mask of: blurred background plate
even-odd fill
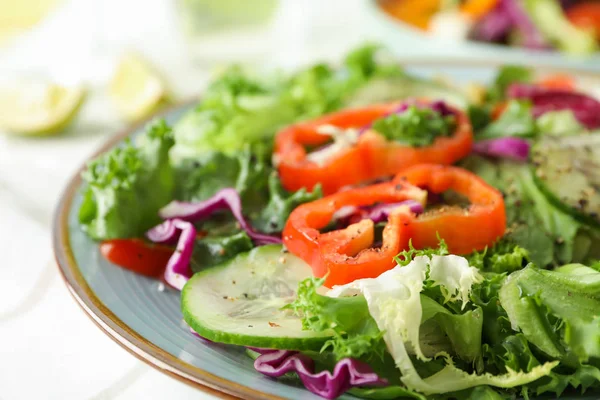
[[[80,191],[81,181],[78,173],[71,181],[64,193],[55,215],[53,230],[54,252],[64,279],[76,301],[100,328],[114,340],[137,357],[166,373],[187,383],[212,392],[218,391],[244,399],[264,399],[283,398],[299,400],[320,399],[303,388],[288,385],[263,376],[254,370],[252,360],[245,355],[242,348],[207,343],[192,335],[183,321],[180,310],[179,293],[164,286],[158,282],[108,263],[101,255],[97,244],[84,234],[78,223],[77,212],[82,199]],[[494,77],[496,66],[491,63],[477,62],[406,62],[407,71],[428,77],[442,75],[458,83],[477,81],[483,83]],[[169,123],[175,122],[192,105],[186,105],[171,110],[164,115]],[[141,126],[114,138],[99,151],[104,151],[116,145],[126,136],[140,134]],[[600,76],[578,72],[578,78],[600,82]],[[540,68],[539,72],[545,73],[554,72],[546,68]],[[352,396],[342,396],[341,399],[352,399]],[[596,399],[596,396],[578,398]],[[573,70],[563,72],[575,74]]]
[[[450,57],[461,60],[478,59],[507,63],[520,63],[524,64],[535,63],[561,67],[572,67],[595,71],[600,71],[600,52],[591,55],[581,56],[566,54],[556,51],[536,51],[528,49],[492,44],[487,44],[470,40],[456,40],[430,35],[425,32],[386,13],[379,5],[377,0],[367,0],[366,9],[366,15],[369,31],[399,56],[405,56],[407,51],[413,56]]]

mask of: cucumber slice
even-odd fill
[[[538,186],[552,202],[581,221],[600,229],[600,134],[584,134],[576,136],[559,137],[545,136],[534,148],[532,157],[535,168],[535,179]]]
[[[319,350],[333,332],[314,332],[302,329],[302,323],[299,318],[280,308],[294,300],[299,282],[312,276],[312,271],[306,263],[290,253],[284,252],[281,245],[270,245],[256,248],[247,253],[241,254],[229,262],[195,274],[182,290],[182,310],[185,321],[200,335],[210,340],[223,343],[255,347],[300,350]]]
[[[466,108],[468,103],[465,95],[458,90],[432,81],[411,77],[395,77],[391,78],[383,78],[373,80],[357,91],[345,102],[345,106],[350,107],[358,107],[376,103],[400,100],[407,98],[424,97],[433,100],[443,100],[452,105],[462,109]]]

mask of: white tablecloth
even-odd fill
[[[83,81],[90,85],[91,92],[77,121],[64,135],[45,138],[21,138],[0,134],[0,246],[2,257],[0,268],[0,400],[37,399],[96,399],[183,398],[208,399],[212,397],[164,375],[133,357],[101,332],[79,308],[69,294],[53,262],[50,239],[52,213],[59,195],[73,172],[101,143],[126,125],[118,119],[104,93],[104,87],[117,54],[130,48],[140,51],[159,67],[181,99],[199,92],[210,76],[210,71],[190,64],[173,15],[173,1],[73,0],[65,5],[33,32],[17,40],[12,47],[0,51],[0,80],[20,76],[49,77],[62,81]],[[361,23],[362,1],[291,1],[280,12],[274,27],[279,33],[256,38],[247,43],[263,46],[266,39],[273,48],[287,44],[279,51],[270,53],[269,60],[288,66],[326,56],[334,59],[364,38]],[[213,43],[226,50],[237,39],[224,36]]]

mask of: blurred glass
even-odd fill
[[[278,0],[179,0],[179,10],[184,31],[189,36],[195,36],[201,34],[214,33],[219,31],[243,28],[264,24],[268,22],[272,16],[276,8]]]
[[[271,26],[271,20],[278,7],[279,0],[176,0],[177,11],[189,52],[193,62],[207,66],[211,66],[233,62],[245,62],[251,64],[257,62],[271,51],[267,40]]]

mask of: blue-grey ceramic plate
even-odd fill
[[[454,40],[438,36],[432,36],[389,15],[380,8],[376,0],[367,0],[365,4],[365,24],[367,24],[369,34],[386,45],[391,50],[397,54],[406,57],[434,55],[438,57],[449,57],[460,60],[471,60],[475,59],[500,61],[506,63],[526,63],[533,62],[560,67],[572,67],[595,71],[600,71],[600,52],[582,56],[567,54],[556,51],[536,51],[528,49],[491,44],[467,40]]]
[[[53,245],[57,261],[66,283],[74,298],[97,325],[109,336],[137,357],[173,377],[224,398],[263,399],[285,399],[305,400],[318,398],[302,388],[288,385],[265,377],[254,371],[251,361],[240,348],[205,343],[191,334],[183,322],[180,310],[179,293],[168,288],[160,292],[158,282],[108,263],[99,253],[98,245],[84,234],[78,226],[77,212],[81,199],[80,189],[81,181],[78,173],[71,181],[64,193],[56,212],[53,233]],[[407,70],[424,76],[443,75],[458,82],[487,81],[495,74],[495,65],[454,62],[426,61],[406,62]],[[141,132],[141,125],[128,132],[118,135],[97,152],[103,152],[116,145],[126,137]],[[185,105],[167,112],[164,117],[173,124],[192,105]],[[600,77],[562,70],[575,74],[581,78],[600,81]],[[556,72],[547,69],[539,69],[544,72]]]

